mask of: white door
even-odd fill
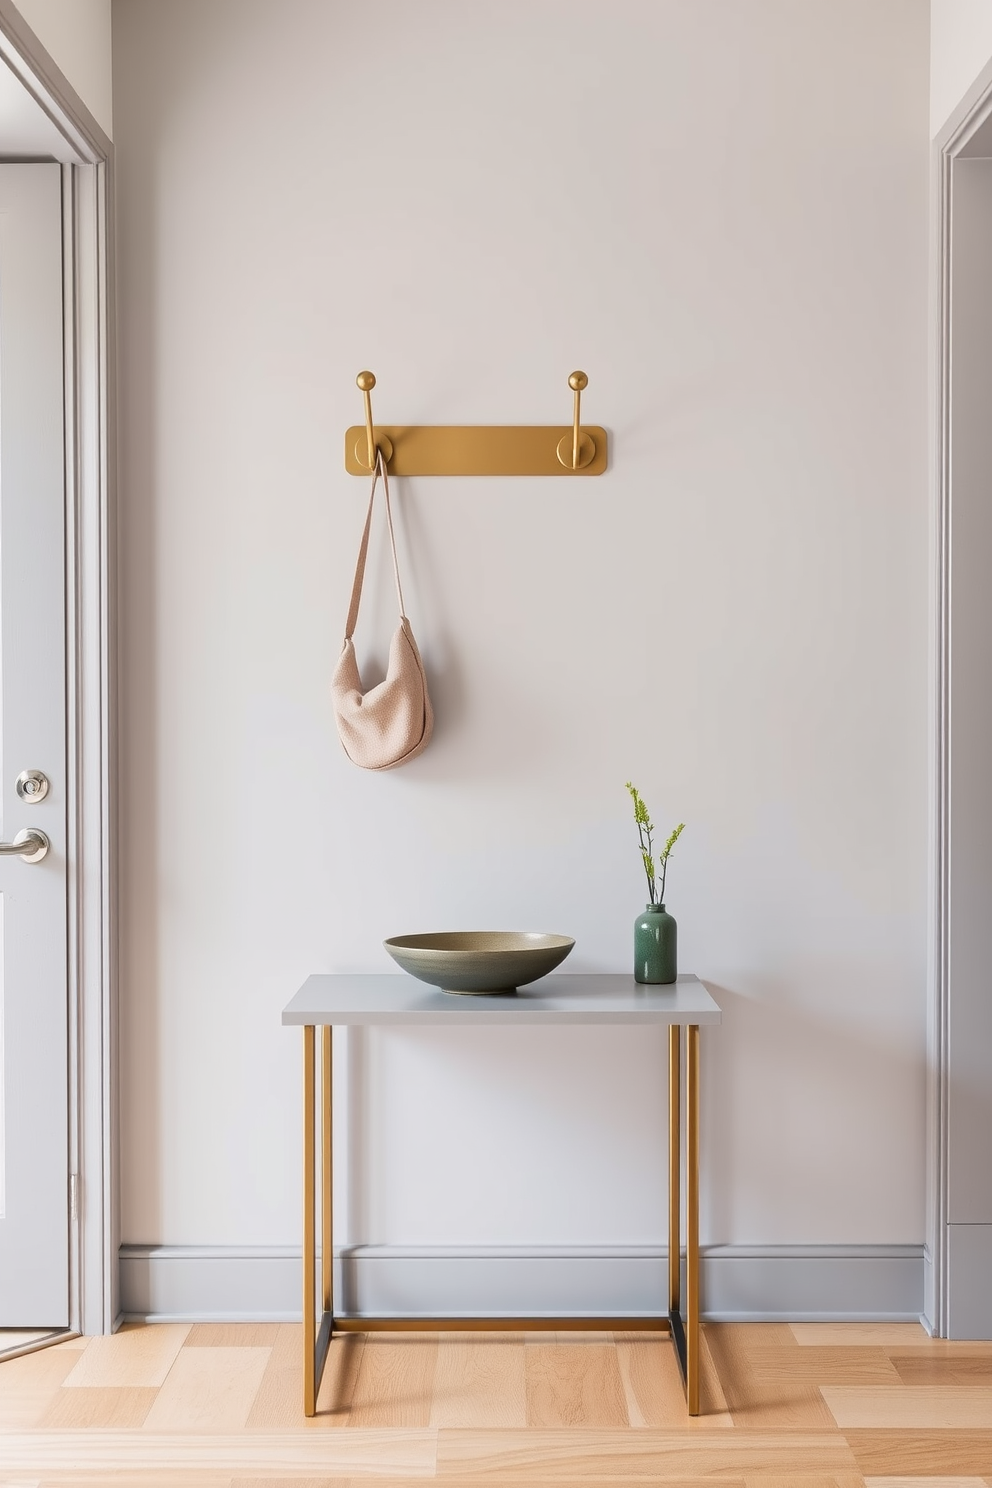
[[[59,165],[0,165],[0,844],[9,844],[25,828],[44,833],[52,846],[41,861],[0,854],[0,1326],[19,1328],[67,1327],[69,1226],[68,1182],[65,607],[61,176]],[[19,775],[40,771],[50,783],[45,799],[30,798]]]

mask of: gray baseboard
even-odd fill
[[[581,1316],[665,1313],[667,1252],[653,1247],[599,1248],[447,1248],[362,1246],[346,1248],[335,1261],[335,1293],[341,1313],[374,1315]],[[924,1309],[924,1254],[922,1245],[830,1246],[717,1246],[704,1249],[701,1259],[702,1314],[713,1320],[806,1320],[916,1321]],[[291,1321],[300,1319],[300,1250],[292,1248],[131,1245],[120,1247],[120,1283],[123,1314],[149,1320],[246,1321]]]
[[[923,1244],[918,1245],[710,1247],[701,1258],[701,1293],[703,1314],[714,1320],[855,1321],[919,1321],[923,1310],[924,1294]]]
[[[297,1247],[152,1246],[124,1244],[119,1250],[119,1283],[122,1315],[127,1319],[201,1321],[298,1321],[301,1317],[301,1250]]]

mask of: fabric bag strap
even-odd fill
[[[359,552],[350,606],[346,624],[345,641],[351,640],[356,628],[362,592],[376,489],[380,474],[382,479],[387,520],[399,608],[401,618],[405,618],[405,614],[391,510],[388,480],[385,463],[381,450],[377,450],[376,464],[373,471],[369,506]]]

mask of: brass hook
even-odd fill
[[[365,409],[366,437],[366,449],[363,451],[361,439],[356,443],[355,452],[358,463],[371,472],[375,467],[377,449],[381,450],[386,463],[392,457],[393,447],[388,437],[380,434],[377,440],[374,429],[371,404],[371,390],[376,386],[376,378],[371,371],[366,370],[359,373],[356,379],[356,384],[363,394]]]
[[[595,440],[580,430],[580,406],[581,392],[588,386],[588,377],[584,372],[576,370],[569,376],[568,383],[573,392],[573,427],[571,437],[565,436],[560,440],[557,449],[557,457],[562,465],[573,470],[579,470],[591,464],[596,454]]]

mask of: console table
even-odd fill
[[[670,986],[645,986],[624,975],[551,975],[511,996],[451,995],[402,974],[366,975],[311,975],[283,1011],[282,1023],[304,1028],[304,1215],[303,1268],[304,1411],[313,1417],[327,1351],[334,1333],[384,1331],[527,1330],[669,1330],[676,1351],[690,1415],[699,1415],[699,1027],[720,1022],[721,1011],[699,979],[687,974]],[[333,1309],[332,1142],[331,1063],[333,1026],[432,1025],[479,1028],[509,1025],[660,1025],[668,1027],[669,1141],[668,1316],[427,1317],[336,1316]],[[321,1320],[316,1321],[316,1152],[317,1148],[316,1027],[322,1028],[320,1109],[321,1155]],[[682,1141],[681,1136],[681,1078],[683,1027],[685,1031],[686,1310],[683,1320],[680,1295]]]

